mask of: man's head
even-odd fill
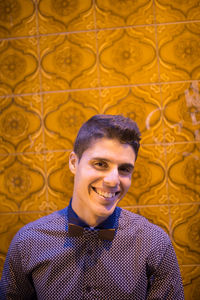
[[[80,160],[84,151],[88,149],[94,141],[101,138],[116,139],[121,143],[130,145],[133,149],[137,159],[137,156],[140,144],[139,145],[140,137],[140,132],[136,123],[132,120],[121,115],[96,115],[92,117],[87,121],[83,124],[79,131],[74,144],[74,151]]]
[[[74,187],[72,201],[72,207],[81,219],[91,226],[96,226],[112,214],[119,201],[125,196],[131,184],[133,169],[139,147],[140,134],[136,123],[122,116],[100,115],[96,115],[86,122],[79,131],[75,144],[74,149],[71,153],[69,159],[69,166],[71,171],[74,175]]]

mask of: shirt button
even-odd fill
[[[93,250],[92,249],[88,249],[87,253],[90,255],[94,254],[93,253]]]
[[[91,292],[91,286],[87,286],[86,288],[86,292],[89,292],[87,293]]]

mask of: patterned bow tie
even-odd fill
[[[70,223],[68,223],[68,234],[70,237],[74,237],[81,236],[83,235],[84,229],[83,227]],[[105,240],[112,241],[114,237],[115,231],[115,229],[99,229],[98,232],[98,236],[101,240]]]

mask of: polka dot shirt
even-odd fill
[[[84,228],[82,236],[72,237],[68,235],[68,207],[60,211],[56,212],[24,226],[15,236],[10,246],[6,259],[0,286],[0,299],[24,299],[59,300],[100,299],[105,300],[110,299],[115,300],[132,299],[137,300],[152,299],[184,300],[183,288],[179,269],[175,253],[168,235],[159,227],[152,224],[143,217],[117,207],[113,215],[113,225],[116,230],[113,241],[101,240],[98,236],[98,231],[88,228]]]

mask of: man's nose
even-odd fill
[[[110,170],[106,173],[106,174],[104,178],[104,182],[106,185],[114,187],[118,185],[120,181],[119,180],[119,176],[118,169],[114,168]]]

